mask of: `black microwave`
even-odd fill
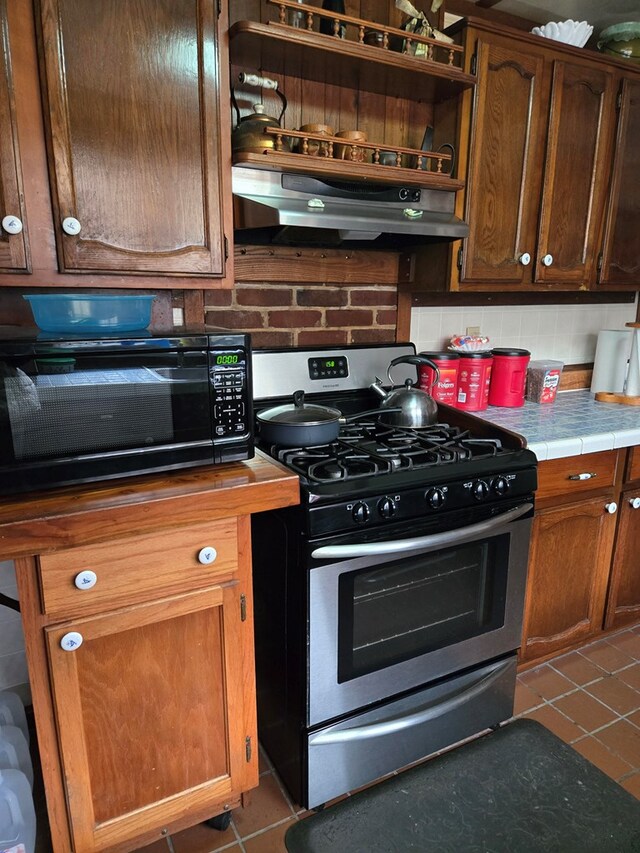
[[[187,334],[142,332],[98,335],[55,335],[4,332],[0,340],[0,495],[183,468],[249,459],[254,454],[251,378],[251,349],[249,336],[225,331]]]

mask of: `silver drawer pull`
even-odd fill
[[[598,475],[594,472],[586,472],[578,474],[570,475],[568,477],[569,480],[577,481],[580,480],[588,480],[596,477]]]

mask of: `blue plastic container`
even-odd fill
[[[49,294],[25,295],[24,298],[30,303],[36,325],[43,331],[61,333],[107,332],[123,332],[147,329],[150,323],[152,302],[156,297],[152,295],[73,294]]]

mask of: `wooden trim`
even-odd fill
[[[411,302],[413,307],[450,306],[518,305],[537,305],[635,303],[635,292],[608,292],[562,291],[552,292],[548,291],[506,292],[469,292],[447,293],[411,292]],[[402,290],[411,291],[411,283],[402,283]]]
[[[577,364],[565,366],[560,378],[559,391],[586,389],[590,388],[592,378],[593,368],[592,364]]]
[[[40,759],[44,784],[52,846],[55,853],[72,850],[61,761],[59,752],[55,713],[50,689],[49,666],[45,633],[43,629],[44,622],[38,587],[36,563],[34,558],[20,558],[15,561],[16,576],[25,638],[25,644]]]
[[[368,284],[397,285],[399,256],[394,252],[382,252],[362,250],[328,249],[248,245],[235,247],[235,273],[237,282],[271,282]]]
[[[398,292],[397,304],[396,341],[400,342],[410,340],[411,336],[411,298],[410,294],[402,292]]]

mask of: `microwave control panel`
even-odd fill
[[[214,439],[228,439],[246,436],[250,428],[249,379],[247,352],[243,349],[231,349],[219,350],[210,351],[210,364],[209,373],[213,396],[213,427]]]

